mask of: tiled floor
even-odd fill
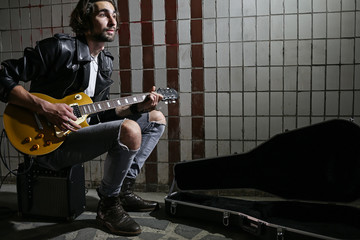
[[[250,240],[259,239],[245,232],[229,230],[221,226],[217,226],[211,223],[205,223],[190,219],[175,219],[170,217],[165,213],[164,206],[164,201],[165,193],[138,193],[144,198],[160,202],[161,208],[150,213],[129,213],[142,227],[142,232],[139,236],[133,237],[123,237],[110,234],[98,226],[95,219],[97,203],[98,198],[94,190],[90,190],[86,197],[87,210],[72,222],[49,222],[41,220],[31,219],[25,219],[17,215],[17,197],[15,185],[4,185],[0,191],[0,239],[13,240],[39,240],[44,239],[71,240],[75,239],[80,240],[124,239],[145,240],[170,239],[174,240],[178,239],[219,240],[229,239]]]
[[[96,211],[98,199],[95,190],[90,189],[86,196],[86,210],[72,222],[59,222],[30,218],[24,218],[17,215],[17,195],[15,185],[4,185],[0,190],[0,239],[9,240],[40,240],[45,239],[68,240],[100,240],[104,239],[111,240],[118,239],[149,240],[183,240],[187,239],[202,240],[223,240],[227,239],[246,240],[256,240],[263,239],[264,235],[270,238],[265,239],[276,239],[276,229],[272,228],[273,232],[269,235],[270,231],[266,230],[259,238],[244,231],[240,227],[236,228],[230,228],[208,221],[186,218],[175,218],[166,214],[164,204],[164,199],[167,193],[137,193],[143,198],[160,202],[160,208],[150,213],[130,213],[131,217],[135,219],[142,227],[142,232],[139,236],[133,237],[129,237],[117,236],[110,234],[103,228],[98,226],[96,220]],[[256,200],[260,201],[273,200],[275,198],[254,197],[248,197],[244,200]],[[287,240],[294,240],[287,228],[279,228],[285,232]],[[360,208],[360,199],[350,204],[353,207]],[[305,238],[308,239],[339,239],[337,238]],[[316,218],[312,224],[322,224],[326,227],[323,222],[316,222]],[[297,238],[295,240],[303,240],[303,238]],[[305,221],[304,224],[310,224]],[[352,239],[360,239],[356,237]]]

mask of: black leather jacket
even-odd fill
[[[88,86],[89,80],[91,56],[87,45],[85,39],[73,37],[65,34],[56,34],[55,36],[38,42],[35,48],[26,48],[23,57],[17,60],[9,60],[2,62],[2,68],[0,72],[0,100],[4,102],[8,102],[8,97],[10,92],[20,81],[27,82],[31,81],[30,92],[34,92],[43,93],[57,99],[61,99],[72,93],[84,91]],[[104,50],[98,56],[99,73],[98,73],[93,101],[97,101],[109,99],[109,95],[110,85],[114,82],[110,78],[112,73],[113,65],[113,57],[108,51]],[[105,122],[109,116],[114,117],[114,111],[109,110],[107,114],[100,114]]]

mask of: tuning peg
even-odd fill
[[[175,99],[174,101],[173,99],[172,103],[176,103]]]
[[[168,101],[165,101],[166,106],[168,103]]]

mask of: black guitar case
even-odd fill
[[[178,190],[169,194],[165,199],[166,212],[173,216],[198,218],[216,221],[227,226],[235,226],[265,239],[360,239],[360,209],[355,205],[360,197],[360,127],[351,121],[336,119],[282,133],[277,135],[247,153],[197,160],[180,162],[174,166],[175,186]],[[280,200],[268,201],[252,201],[233,198],[208,195],[198,190],[241,189],[245,188],[256,189],[277,196]]]

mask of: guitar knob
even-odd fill
[[[48,140],[47,142],[46,140],[46,145],[49,146],[52,144],[52,141]]]
[[[32,150],[38,150],[40,148],[39,144],[36,144],[32,146]]]
[[[75,100],[81,100],[82,98],[81,94],[76,94],[75,96]]]
[[[32,138],[31,137],[27,137],[24,139],[24,143],[28,143],[32,141]]]
[[[37,135],[37,138],[41,138],[40,139],[44,137],[44,134],[41,133]]]

